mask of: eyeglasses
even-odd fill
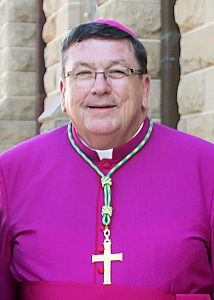
[[[128,77],[132,75],[138,75],[143,74],[143,71],[139,69],[125,68],[114,68],[104,71],[96,71],[84,70],[78,71],[74,70],[66,72],[64,75],[65,78],[70,76],[71,80],[82,81],[90,81],[95,80],[98,74],[103,74],[104,78],[107,79],[107,78],[114,79],[122,79],[126,77]]]

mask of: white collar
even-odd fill
[[[83,144],[88,147],[92,150],[97,152],[98,155],[100,160],[105,159],[112,159],[113,153],[113,147],[112,149],[100,150],[89,147],[85,141],[80,137],[79,137]],[[143,122],[137,131],[133,136],[132,138],[134,138],[141,130],[143,128],[144,122]]]

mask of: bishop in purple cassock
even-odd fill
[[[213,209],[214,191],[214,146],[202,140],[152,122],[147,116],[147,103],[150,79],[147,73],[145,61],[140,63],[139,42],[133,32],[120,24],[106,20],[80,25],[65,38],[62,50],[63,77],[61,83],[62,107],[68,114],[73,123],[59,128],[31,139],[7,151],[0,156],[0,300],[33,300],[82,299],[185,300],[203,300],[214,299],[213,291],[214,285],[213,267],[214,255],[214,213]]]

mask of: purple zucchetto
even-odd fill
[[[129,28],[114,20],[102,19],[98,19],[96,20],[92,20],[91,23],[101,23],[106,24],[111,26],[116,27],[122,30],[127,32],[131,35],[136,39],[138,39],[138,36]]]

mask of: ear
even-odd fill
[[[62,78],[60,81],[60,86],[61,100],[60,98],[61,104],[61,110],[64,112],[66,112],[65,97],[65,92],[66,88],[65,86],[65,82]]]
[[[142,109],[145,111],[149,110],[148,109],[148,104],[150,91],[151,79],[149,75],[148,74],[144,74],[143,76],[142,83],[143,87],[142,85],[143,90],[142,105]]]

